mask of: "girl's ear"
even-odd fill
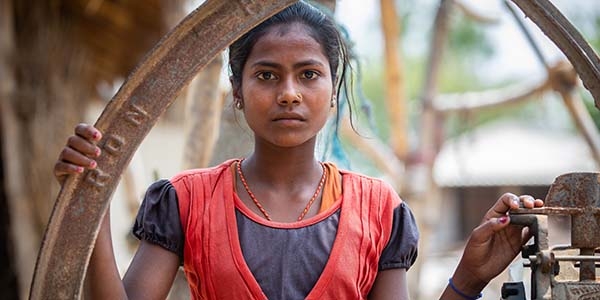
[[[240,99],[242,98],[241,96],[240,89],[238,88],[233,87],[232,90],[232,95],[234,100]]]
[[[229,78],[232,89],[232,94],[234,99],[241,99],[241,90],[240,85],[235,84],[232,76],[229,77]]]

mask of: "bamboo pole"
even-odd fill
[[[568,62],[561,62],[548,69],[549,81],[551,86],[561,97],[578,130],[584,139],[588,146],[591,154],[595,161],[597,166],[600,167],[600,133],[588,111],[585,106],[581,97],[576,94],[576,89],[578,82],[577,74],[573,67]]]
[[[582,98],[573,92],[569,92],[567,93],[560,93],[564,103],[574,122],[579,131],[588,145],[592,156],[596,162],[596,166],[600,168],[600,133],[584,104]]]
[[[383,31],[385,48],[384,54],[385,86],[385,101],[388,113],[390,132],[390,144],[395,154],[400,160],[405,161],[408,154],[408,124],[407,109],[405,93],[405,80],[402,60],[400,55],[401,51],[400,42],[400,19],[397,13],[393,0],[380,0],[381,19],[381,23]]]
[[[455,0],[454,2],[457,10],[459,10],[468,18],[478,23],[483,24],[497,24],[500,22],[500,18],[498,16],[484,15],[475,11],[469,6],[462,1]]]
[[[531,100],[535,96],[548,92],[551,88],[549,80],[547,79],[541,82],[532,84],[532,83],[517,84],[506,88],[476,92],[437,95],[433,102],[434,110],[445,115],[467,111],[471,112],[517,104]]]

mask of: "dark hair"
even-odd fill
[[[305,25],[309,28],[311,36],[321,45],[330,65],[333,83],[336,88],[337,97],[339,100],[336,105],[343,100],[339,97],[342,89],[345,96],[350,95],[346,75],[350,68],[350,61],[346,44],[336,24],[331,17],[322,11],[303,1],[299,1],[261,23],[229,46],[229,56],[230,78],[234,89],[241,87],[243,69],[253,47],[259,39],[266,34],[271,27],[283,24],[287,25],[296,22]]]

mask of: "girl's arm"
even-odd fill
[[[113,248],[110,227],[110,213],[107,212],[102,222],[90,260],[84,284],[85,299],[165,299],[169,291],[179,266],[179,257],[174,253],[154,244],[142,241],[127,272],[122,281],[117,267]],[[87,168],[93,169],[97,166],[94,159],[100,155],[100,149],[95,145],[101,138],[101,133],[91,125],[85,124],[78,124],[75,129],[75,134],[67,139],[67,144],[60,154],[54,169],[54,174],[61,185],[69,174],[81,173]]]
[[[524,208],[543,207],[543,201],[526,195],[518,197],[514,194],[506,193],[488,210],[479,226],[473,230],[466,245],[461,259],[452,277],[453,288],[449,283],[440,299],[447,300],[477,298],[484,287],[507,267],[521,250],[522,245],[528,241],[531,235],[526,227],[510,224],[509,210],[519,208],[521,202]],[[461,293],[467,297],[461,296]]]
[[[166,299],[171,287],[179,266],[179,258],[176,254],[161,247],[142,240],[138,249],[123,279],[121,279],[116,263],[113,248],[110,229],[109,213],[108,212],[103,221],[90,261],[85,281],[85,299]]]
[[[103,219],[98,235],[89,263],[84,284],[84,299],[128,299],[118,271],[113,251],[110,227],[110,208]]]
[[[406,278],[406,269],[402,268],[398,268],[396,269],[390,269],[378,272],[373,288],[372,288],[368,298],[370,300],[409,300]]]
[[[178,270],[180,260],[178,255],[159,246],[142,240],[140,246],[136,253],[131,264],[124,277],[123,282],[128,295],[130,299],[166,299]]]

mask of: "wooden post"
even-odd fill
[[[400,21],[393,0],[380,0],[381,16],[381,20],[384,38],[385,48],[385,59],[384,63],[385,75],[385,101],[387,109],[390,126],[390,144],[395,154],[400,160],[405,161],[407,157],[408,149],[408,118],[405,91],[405,82],[403,66],[401,57],[400,36]]]
[[[184,169],[204,167],[208,166],[212,156],[219,133],[219,127],[221,116],[223,109],[223,99],[222,94],[219,89],[220,76],[223,63],[222,56],[219,55],[208,64],[196,77],[190,84],[187,97],[187,105],[185,121],[186,142],[185,143],[183,165]]]

